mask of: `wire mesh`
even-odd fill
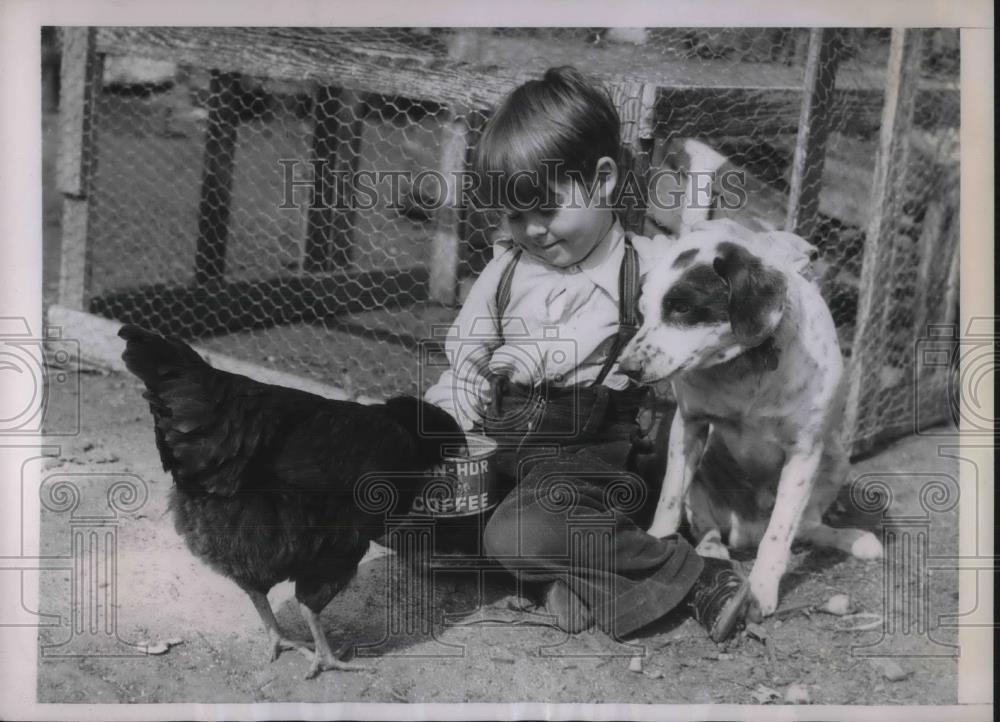
[[[694,170],[677,154],[686,139],[696,139],[741,173],[748,193],[738,208],[722,207],[717,192],[711,213],[760,229],[784,229],[790,209],[807,209],[793,225],[821,250],[819,283],[836,321],[845,355],[855,351],[859,288],[889,49],[888,30],[829,30],[821,48],[805,29],[575,28],[179,29],[99,28],[94,36],[103,65],[94,105],[95,140],[86,235],[91,270],[85,311],[177,333],[235,357],[340,385],[356,396],[419,392],[418,343],[453,318],[467,288],[488,260],[502,221],[498,214],[449,206],[451,188],[434,174],[463,167],[494,102],[517,83],[554,65],[573,64],[608,86],[623,112],[626,137],[645,170]],[[864,370],[870,389],[850,437],[857,441],[913,429],[915,415],[928,424],[947,416],[947,370],[917,366],[914,349],[928,325],[957,320],[953,255],[957,257],[958,31],[925,30],[924,53],[900,205],[894,212],[892,270],[882,278],[878,322],[862,342],[877,345],[878,367]],[[650,202],[637,230],[675,234],[681,229],[683,208]],[[818,104],[808,149],[800,133],[804,97]],[[662,179],[646,193],[656,199],[678,190]],[[641,110],[652,99],[652,122],[646,125]],[[916,383],[931,391],[914,403]]]
[[[855,445],[867,446],[950,419],[957,424],[957,362],[960,349],[959,322],[959,166],[958,40],[956,31],[925,31],[913,38],[920,75],[913,100],[913,121],[898,148],[899,166],[897,180],[885,206],[868,210],[889,219],[878,245],[877,281],[869,288],[872,301],[863,331],[855,339],[857,357],[871,360],[854,368],[858,404],[853,421]],[[925,352],[928,343],[942,351],[942,340],[952,347],[943,360]]]

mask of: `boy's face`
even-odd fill
[[[553,189],[553,202],[544,207],[529,211],[511,210],[507,211],[507,220],[513,240],[528,253],[553,266],[564,268],[578,263],[589,255],[610,230],[614,219],[613,209],[606,199],[616,180],[614,165],[611,161],[611,171],[596,183],[593,194],[579,184],[571,181],[557,183]]]

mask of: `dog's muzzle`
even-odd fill
[[[623,353],[619,360],[618,368],[621,373],[636,381],[641,381],[643,373],[643,363],[632,353]]]

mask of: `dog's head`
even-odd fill
[[[787,287],[786,273],[774,252],[764,247],[761,241],[748,231],[732,229],[735,224],[703,224],[679,240],[676,247],[647,276],[640,301],[643,323],[636,335],[624,349],[618,363],[621,371],[644,383],[662,381],[680,372],[717,365],[759,346],[775,332],[783,317]]]

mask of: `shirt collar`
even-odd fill
[[[608,232],[593,251],[578,264],[569,268],[571,272],[580,271],[591,281],[603,289],[613,300],[618,301],[620,268],[624,253],[624,233],[617,217]]]
[[[561,272],[572,274],[581,273],[607,293],[616,304],[619,300],[619,275],[624,252],[624,232],[616,216],[611,227],[592,252],[582,261],[566,268]],[[515,245],[510,237],[501,237],[494,241],[494,257],[498,257],[506,251],[513,249]],[[523,259],[530,263],[544,264],[528,254]]]

